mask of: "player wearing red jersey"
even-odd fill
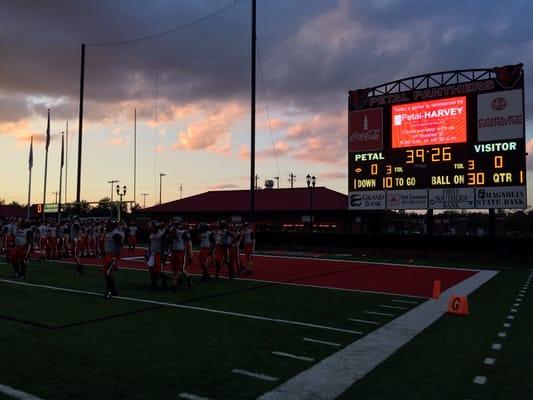
[[[24,279],[26,275],[26,263],[32,249],[33,238],[33,234],[29,223],[25,221],[21,221],[15,231],[14,242],[14,247],[11,249],[10,258],[15,273],[14,277],[18,279]]]

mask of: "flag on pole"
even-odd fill
[[[47,152],[49,147],[50,141],[50,110],[48,109],[47,127],[46,134],[46,150]]]
[[[61,156],[61,167],[65,166],[64,165],[64,135],[62,135],[62,139]]]
[[[31,140],[29,155],[29,170],[31,170],[33,166],[33,137],[32,135]]]

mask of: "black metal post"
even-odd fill
[[[251,147],[250,154],[251,158],[250,185],[250,213],[249,222],[254,222],[255,218],[255,190],[254,186],[255,180],[255,110],[255,105],[256,67],[256,0],[252,0],[252,21],[251,44]]]
[[[490,238],[494,238],[496,235],[496,218],[495,209],[491,208],[490,210],[489,208],[489,236]]]
[[[80,210],[81,178],[82,152],[82,138],[83,116],[84,87],[84,80],[85,58],[85,44],[82,44],[81,49],[81,63],[80,86],[79,115],[79,121],[78,144],[78,156],[77,179],[76,202],[76,206],[78,213]]]
[[[433,209],[429,209],[427,210],[426,219],[426,224],[427,236],[432,237],[434,234],[434,218]]]
[[[313,194],[314,186],[310,186],[310,231],[313,232]]]

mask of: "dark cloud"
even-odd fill
[[[345,108],[347,90],[372,86],[398,78],[428,72],[459,68],[488,67],[523,61],[527,68],[533,61],[533,31],[530,27],[533,3],[526,1],[501,2],[493,1],[440,1],[390,0],[372,1],[278,1],[258,1],[258,51],[262,76],[271,106],[278,112],[326,112],[337,113]],[[66,0],[24,0],[12,1],[2,0],[0,16],[0,95],[0,120],[20,118],[33,112],[42,115],[48,104],[42,103],[30,107],[22,100],[27,96],[47,96],[52,101],[63,100],[55,105],[55,115],[65,119],[75,114],[79,88],[80,44],[124,40],[167,30],[205,15],[233,1],[115,0],[70,1]],[[135,44],[116,46],[88,46],[86,57],[86,116],[97,119],[108,117],[121,102],[154,101],[158,73],[158,96],[163,104],[181,105],[200,101],[248,101],[250,86],[250,0],[242,0],[236,6],[202,23],[161,38],[158,43],[153,39]],[[527,94],[533,89],[527,78]],[[152,111],[143,110],[147,117]]]

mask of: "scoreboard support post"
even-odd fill
[[[434,233],[434,218],[433,209],[427,209],[426,218],[426,233],[428,237],[432,237]]]
[[[489,236],[490,238],[494,238],[496,235],[496,216],[495,209],[491,208],[490,210],[489,208]]]

